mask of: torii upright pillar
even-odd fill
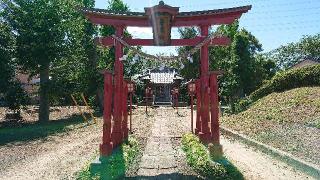
[[[209,110],[209,61],[208,48],[208,44],[206,44],[201,47],[200,54],[200,84],[200,95],[201,101],[199,116],[197,117],[201,118],[197,120],[201,122],[201,129],[198,134],[202,142],[209,143],[211,140],[211,134],[209,126],[210,117]],[[209,32],[209,25],[202,25],[200,26],[201,32],[201,36],[206,37],[208,36]]]
[[[114,144],[114,146],[116,146],[120,144],[123,138],[123,127],[122,123],[123,119],[123,107],[121,101],[122,103],[123,97],[122,99],[123,93],[122,94],[123,86],[123,64],[120,60],[121,57],[122,59],[123,53],[123,46],[120,42],[116,41],[115,48],[115,55],[114,74],[115,72],[114,79],[114,87],[115,85],[114,91],[113,112],[114,123],[113,127],[112,136],[112,140]],[[121,37],[123,36],[124,27],[122,26],[117,26],[115,27],[116,31],[116,36]]]

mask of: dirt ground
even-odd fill
[[[27,142],[15,142],[0,146],[0,157],[1,161],[0,168],[0,179],[74,179],[77,172],[86,166],[97,154],[98,146],[101,140],[102,121],[100,118],[97,124],[86,125],[85,123],[77,124],[73,130],[57,134],[52,135],[44,139],[39,139]],[[232,141],[222,137],[222,143],[225,155],[235,164],[244,175],[245,179],[313,179],[297,171],[285,164],[240,143]],[[178,115],[170,108],[165,109],[161,108],[155,109],[151,109],[148,116],[144,115],[144,109],[140,108],[134,111],[133,122],[133,130],[134,134],[141,142],[142,147],[150,134],[152,125],[160,110],[163,117],[164,114],[172,119],[171,124],[167,125],[169,132],[173,133],[176,140],[184,133],[190,131],[190,124],[189,109],[180,109]],[[143,156],[140,154],[133,166],[129,169],[128,173],[131,177],[136,175],[139,165],[139,158]],[[175,140],[174,148],[178,148],[179,142]]]

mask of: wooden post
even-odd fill
[[[211,127],[212,145],[211,144],[209,148],[210,149],[210,153],[213,158],[218,159],[222,157],[222,147],[220,143],[219,123],[219,114],[218,91],[218,85],[217,78],[218,74],[217,73],[213,73],[211,74],[210,75],[210,90],[211,110]]]
[[[112,153],[113,145],[111,137],[111,128],[112,122],[111,124],[112,104],[113,87],[112,78],[112,74],[109,72],[105,72],[104,75],[104,100],[103,119],[103,132],[102,143],[100,146],[100,155],[103,156],[107,156],[111,154]]]
[[[82,110],[78,104],[76,100],[72,94],[71,97],[73,101],[77,107],[81,115],[86,122],[88,121]]]
[[[200,114],[201,118],[201,132],[199,132],[199,137],[203,143],[209,143],[211,138],[211,135],[209,127],[209,91],[208,93],[209,85],[209,69],[208,48],[208,44],[206,44],[201,47],[200,53],[201,69],[200,80],[201,78],[201,86],[200,90],[201,96],[201,110]],[[202,25],[201,27],[200,25],[201,32],[201,36],[205,37],[208,36],[209,30],[209,26],[207,25]]]
[[[130,131],[132,134],[132,94],[133,94],[131,91],[130,96]]]
[[[193,134],[193,96],[195,95],[191,94],[191,131]]]
[[[89,111],[90,114],[92,119],[93,119],[94,123],[97,123],[96,119],[93,114],[92,111],[89,106],[87,102],[83,93],[81,93],[81,96],[86,106],[88,111]]]
[[[116,146],[120,144],[123,136],[122,125],[123,117],[122,100],[123,72],[123,65],[120,59],[123,55],[123,46],[120,42],[116,41],[115,48],[115,64],[114,68],[115,74],[115,82],[114,87],[115,85],[114,94],[114,107],[113,105],[114,121],[112,134],[112,138],[114,145],[115,146]],[[122,26],[116,26],[116,36],[118,37],[122,37],[123,35],[124,27]]]
[[[196,94],[197,104],[196,125],[195,134],[198,135],[201,130],[201,105],[202,107],[201,100],[201,94],[200,90],[201,88],[201,84],[200,79],[196,81]]]
[[[123,112],[123,120],[122,124],[123,136],[123,140],[127,139],[128,137],[128,114],[127,107],[128,91],[128,85],[126,81],[124,81],[123,88],[123,92],[122,96],[123,96],[122,102],[123,102],[122,108]]]

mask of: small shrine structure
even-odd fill
[[[175,87],[179,87],[183,79],[184,78],[177,73],[178,70],[174,68],[164,67],[159,67],[161,68],[149,69],[143,74],[139,76],[139,79],[144,82],[145,86],[151,88],[153,92],[153,104],[156,105],[171,105],[173,104],[173,100],[171,96],[171,90]]]

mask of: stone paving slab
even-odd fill
[[[177,168],[177,161],[175,155],[175,151],[171,143],[171,137],[169,130],[168,124],[169,118],[164,118],[160,117],[155,120],[152,129],[152,133],[148,140],[147,139],[147,144],[140,162],[138,173],[138,176],[153,176],[163,174],[170,174],[178,172],[176,168]]]

